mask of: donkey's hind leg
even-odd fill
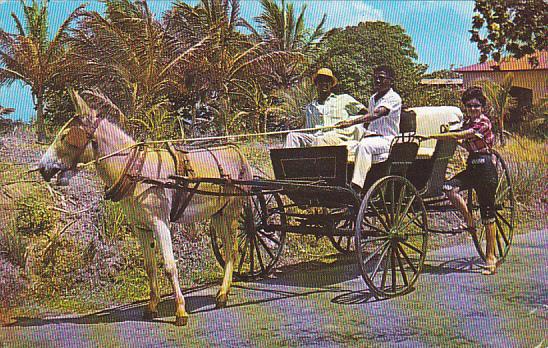
[[[175,325],[180,326],[186,325],[188,321],[188,314],[185,309],[185,301],[179,285],[178,273],[174,256],[170,230],[166,222],[159,219],[155,221],[154,227],[156,239],[159,245],[164,262],[165,272],[172,285],[175,296],[176,312],[176,320]]]
[[[237,252],[236,235],[238,227],[238,219],[228,214],[224,211],[221,212],[216,214],[212,218],[211,224],[218,231],[223,241],[223,245],[225,258],[225,263],[223,281],[221,286],[216,296],[216,308],[222,308],[226,307],[228,296],[232,282],[234,266],[234,263],[237,257]]]
[[[157,273],[157,266],[155,254],[155,244],[153,231],[151,230],[135,228],[136,233],[138,236],[143,252],[145,269],[149,280],[150,296],[150,301],[143,314],[144,319],[149,320],[158,317],[158,310],[157,308],[160,301],[160,297]]]

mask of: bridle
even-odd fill
[[[63,128],[69,127],[69,130],[66,136],[66,142],[77,149],[77,154],[76,158],[80,158],[84,152],[89,143],[91,142],[94,149],[96,149],[97,145],[95,137],[95,134],[99,126],[104,119],[97,116],[92,124],[88,124],[84,122],[80,119],[80,115],[76,115],[67,122]],[[74,125],[70,124],[78,120],[78,124]],[[71,166],[75,167],[77,161]]]

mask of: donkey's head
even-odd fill
[[[88,147],[94,137],[95,132],[101,121],[97,116],[95,111],[90,108],[77,92],[71,91],[71,97],[75,106],[76,112],[75,116],[65,123],[46,152],[41,158],[39,166],[39,170],[43,178],[48,181],[58,173],[58,182],[66,184],[70,177],[70,173],[76,170],[77,164],[81,162]]]

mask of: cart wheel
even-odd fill
[[[286,232],[281,227],[285,225],[286,220],[281,199],[278,194],[267,194],[259,193],[250,200],[252,204],[245,204],[240,221],[240,227],[237,235],[238,245],[238,258],[235,264],[234,276],[241,280],[253,279],[268,275],[279,258],[282,252],[285,241]],[[213,226],[210,230],[212,245],[215,256],[221,267],[225,267],[225,260],[223,246],[223,241]]]
[[[368,191],[362,202],[356,221],[355,238],[359,265],[362,277],[376,297],[382,298],[393,297],[410,292],[422,269],[426,255],[428,238],[427,215],[423,201],[416,189],[407,179],[399,176],[387,176],[375,182]]]
[[[499,153],[493,151],[496,159],[496,167],[498,178],[498,183],[495,198],[495,207],[496,211],[495,224],[496,235],[495,254],[499,262],[503,262],[510,248],[513,238],[515,223],[515,201],[508,167]],[[480,257],[485,261],[485,229],[483,225],[476,232],[471,234],[476,249]],[[476,194],[473,190],[469,190],[468,195],[468,210],[476,217],[480,217],[479,205]]]
[[[344,235],[327,235],[331,243],[336,250],[343,254],[349,254],[355,252],[355,247],[354,236]],[[354,230],[355,222],[351,215],[339,220],[334,230],[341,229],[352,231]]]

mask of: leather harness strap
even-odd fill
[[[141,145],[132,149],[123,171],[114,184],[110,188],[106,188],[105,195],[105,199],[117,202],[124,198],[128,193],[135,189],[136,184],[143,168],[147,152]]]
[[[170,221],[173,222],[177,221],[185,211],[192,198],[198,189],[200,183],[195,183],[192,188],[186,180],[183,184],[184,188],[179,188],[175,190],[174,196],[170,213]],[[190,177],[194,177],[195,173],[187,156],[188,151],[184,150],[179,150],[175,148],[170,144],[168,144],[168,148],[174,160],[176,168],[176,174],[181,176]]]

